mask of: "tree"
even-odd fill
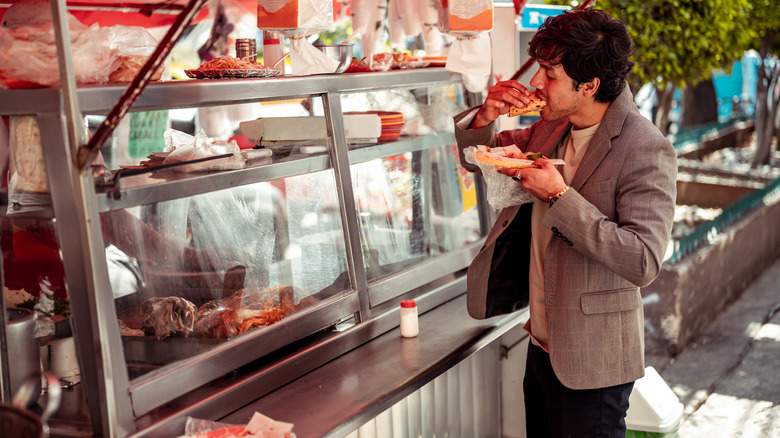
[[[764,164],[769,164],[772,143],[778,132],[778,108],[780,104],[780,63],[778,57],[780,53],[780,0],[753,0],[753,15],[759,34],[755,41],[754,48],[758,51],[760,58],[757,74],[755,121],[754,125],[756,134],[754,156],[751,165],[754,168]]]
[[[655,123],[664,133],[668,125],[668,119],[676,90],[709,78],[713,68],[728,68],[736,60],[741,58],[756,36],[755,26],[750,21],[751,2],[746,0],[597,0],[594,6],[606,11],[626,24],[636,47],[633,58],[636,63],[630,83],[633,90],[637,90],[641,85],[649,83],[655,88],[658,104]],[[572,4],[568,1],[547,0],[551,3]]]

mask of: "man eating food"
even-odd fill
[[[677,159],[670,141],[638,111],[625,80],[634,63],[629,60],[633,46],[624,24],[600,10],[583,9],[548,18],[531,40],[528,53],[540,66],[528,84],[537,90],[534,94],[515,80],[501,81],[490,87],[484,103],[455,116],[455,131],[463,167],[475,173],[480,168],[465,161],[462,149],[475,145],[504,148],[507,155],[519,157],[530,150],[544,155],[533,162],[538,168],[502,168],[501,173],[515,177],[524,190],[537,198],[532,202],[503,209],[468,271],[468,312],[478,320],[500,314],[485,302],[495,295],[507,300],[528,296],[530,317],[525,327],[530,339],[523,383],[527,437],[626,437],[625,415],[634,381],[644,375],[643,311],[640,290],[658,276],[672,228],[675,207]],[[494,133],[494,120],[528,105],[537,105],[542,119],[527,128]],[[554,166],[547,157],[563,159],[565,165]],[[507,257],[516,257],[517,262],[505,263]],[[489,281],[498,277],[512,281]],[[537,98],[547,103],[540,107]]]

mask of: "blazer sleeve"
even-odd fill
[[[517,145],[522,151],[526,150],[527,145],[531,138],[536,124],[526,129],[506,130],[499,133],[495,133],[495,121],[486,126],[476,129],[470,129],[470,126],[480,107],[476,106],[468,109],[454,116],[455,126],[455,135],[460,157],[460,162],[463,167],[471,172],[480,173],[479,167],[466,161],[463,150],[468,147],[476,145],[495,146],[500,146]]]
[[[676,199],[677,160],[672,144],[665,138],[658,137],[643,144],[626,157],[617,174],[615,193],[615,220],[610,219],[574,189],[567,191],[546,214],[542,222],[544,226],[557,231],[571,242],[572,247],[589,258],[598,262],[636,286],[643,287],[651,283],[660,272],[672,229]]]

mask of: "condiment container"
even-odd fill
[[[263,52],[264,64],[268,67],[272,67],[279,70],[283,76],[285,72],[285,66],[284,62],[279,63],[275,68],[273,64],[283,57],[285,53],[284,47],[281,41],[281,37],[270,31],[263,30]]]
[[[418,311],[416,303],[414,300],[405,300],[401,301],[400,316],[400,329],[402,337],[415,337],[419,334],[418,315]]]
[[[257,49],[256,40],[253,38],[240,38],[236,40],[235,44],[236,52],[236,58],[256,60],[257,54]]]

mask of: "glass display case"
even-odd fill
[[[119,129],[87,172],[80,172],[72,163],[77,150],[69,143],[63,115],[63,94],[60,89],[0,90],[0,113],[26,127],[11,126],[12,173],[30,178],[41,187],[11,185],[3,219],[5,289],[24,288],[30,281],[24,267],[40,262],[32,244],[46,249],[46,265],[51,268],[47,286],[37,276],[27,288],[37,288],[38,296],[65,298],[71,311],[54,340],[73,336],[80,366],[80,390],[88,416],[79,427],[103,436],[153,436],[162,432],[179,433],[187,415],[217,419],[399,324],[393,312],[402,299],[417,298],[422,313],[465,292],[465,271],[486,234],[490,212],[479,191],[480,183],[459,165],[451,118],[466,105],[459,75],[437,67],[407,71],[262,79],[176,81],[149,84],[132,107],[127,130]],[[247,149],[209,159],[169,163],[171,132],[204,133],[211,142],[229,142],[228,135],[241,135],[238,122],[282,115],[299,117],[302,128],[313,116],[325,117],[325,136]],[[350,141],[345,133],[344,113],[392,110],[403,115],[403,133],[393,140]],[[80,86],[75,94],[86,126],[103,117],[125,89],[121,86]],[[71,416],[53,420],[52,434],[74,422]],[[209,117],[177,119],[179,114],[210,113]],[[44,167],[25,174],[32,161]],[[22,141],[12,133],[33,132]]]

